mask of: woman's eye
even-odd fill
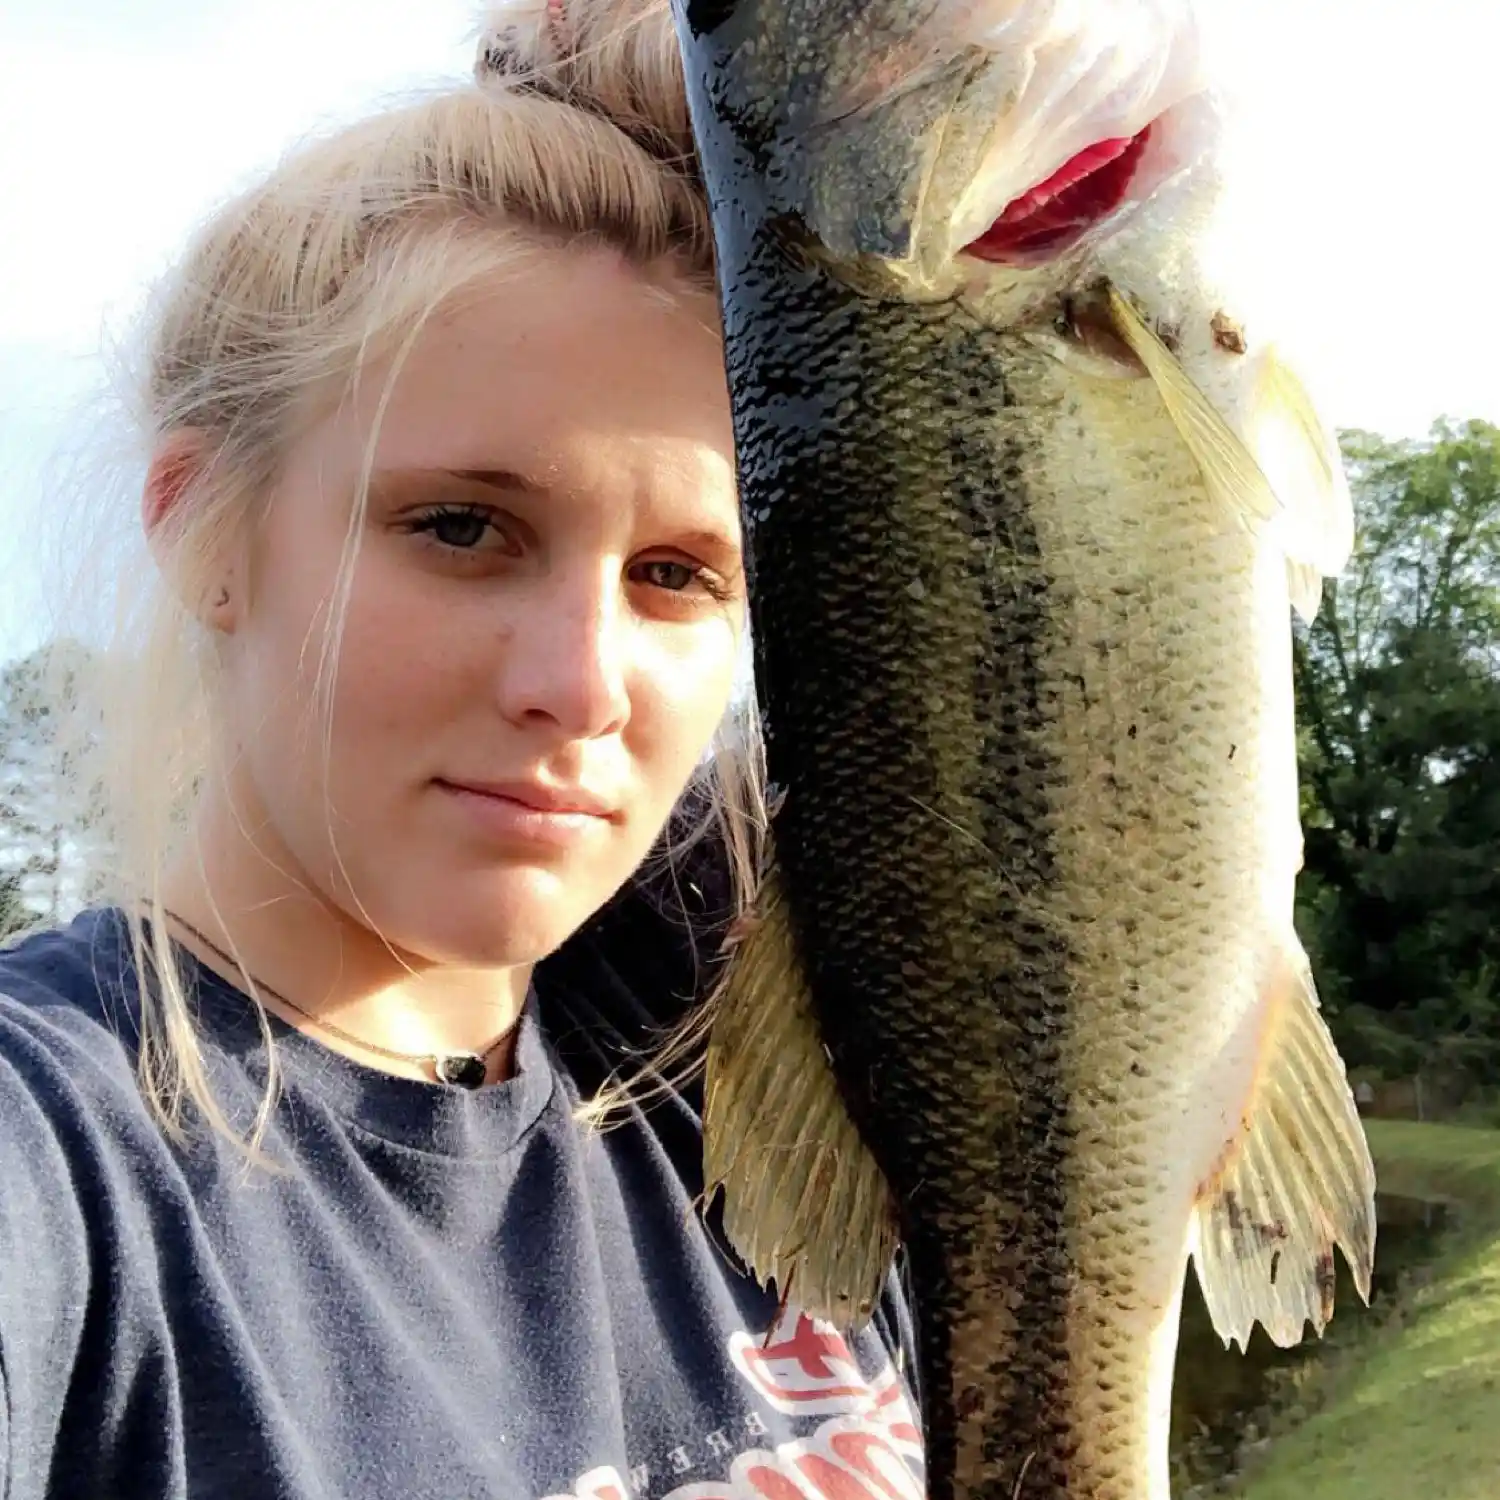
[[[698,578],[699,571],[684,563],[667,560],[650,560],[636,565],[633,570],[641,581],[655,587],[678,592],[690,587]]]
[[[504,535],[489,512],[481,508],[451,506],[434,509],[416,518],[410,525],[414,532],[424,533],[443,546],[459,551],[472,551],[478,548],[492,530],[502,543]]]
[[[460,548],[468,548],[478,545],[488,528],[488,523],[483,518],[469,514],[438,517],[432,529],[435,536],[446,544]]]
[[[626,570],[630,583],[661,591],[657,598],[665,605],[661,595],[674,596],[674,607],[694,608],[712,603],[727,604],[735,597],[731,585],[713,570],[700,563],[691,563],[668,558],[656,558],[636,561]]]

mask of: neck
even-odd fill
[[[403,1062],[355,1044],[324,1028],[328,1023],[364,1043],[417,1058],[457,1053],[488,1054],[486,1083],[501,1080],[513,1072],[514,1030],[530,985],[531,965],[495,969],[437,962],[387,940],[297,874],[293,860],[264,827],[251,826],[211,800],[200,812],[195,839],[163,881],[163,904],[177,919],[169,934],[209,968],[240,988],[253,990],[266,1009],[334,1051],[384,1072],[431,1081],[432,1065],[423,1061]]]

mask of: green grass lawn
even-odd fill
[[[1458,1204],[1463,1224],[1432,1270],[1432,1280],[1409,1295],[1399,1314],[1350,1352],[1325,1405],[1298,1427],[1273,1441],[1265,1462],[1242,1485],[1243,1500],[1500,1500],[1500,1130],[1372,1120],[1368,1132],[1383,1193]]]

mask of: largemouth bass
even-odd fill
[[[1372,1161],[1293,921],[1301,848],[1291,666],[1292,609],[1310,616],[1353,542],[1350,500],[1333,436],[1226,271],[1222,108],[1194,12],[1171,0],[674,0],[695,136],[713,207],[749,566],[756,676],[771,780],[782,794],[758,917],[735,948],[709,1040],[705,1152],[730,1239],[752,1268],[804,1310],[850,1327],[867,1316],[898,1246],[918,1316],[928,1482],[933,1499],[1166,1500],[1172,1370],[1186,1267],[1192,1261],[1220,1336],[1246,1344],[1257,1320],[1283,1346],[1331,1317],[1338,1246],[1367,1300],[1375,1233]]]

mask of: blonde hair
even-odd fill
[[[589,240],[609,246],[640,267],[666,261],[689,283],[710,292],[714,276],[705,202],[695,174],[679,65],[666,6],[653,0],[573,0],[566,4],[500,8],[484,33],[472,83],[391,109],[290,154],[269,176],[215,214],[161,288],[150,317],[132,424],[149,450],[178,433],[192,434],[206,451],[151,537],[159,568],[127,566],[113,593],[112,641],[89,692],[75,695],[72,773],[77,806],[92,830],[86,897],[124,908],[140,995],[139,1079],[147,1101],[167,1132],[179,1134],[186,1099],[218,1130],[239,1138],[213,1097],[185,983],[163,922],[162,878],[213,765],[213,708],[218,662],[211,635],[193,614],[222,541],[244,525],[276,480],[278,461],[312,397],[345,391],[375,354],[406,348],[429,316],[470,284],[539,245]],[[727,720],[690,793],[703,814],[687,838],[717,826],[730,853],[733,916],[749,903],[764,820],[759,743],[752,706]],[[327,619],[320,688],[332,681],[340,611],[352,568],[356,516]],[[255,1152],[275,1099],[273,1076],[247,1144]],[[257,1006],[268,1049],[272,1038],[264,1009]]]

